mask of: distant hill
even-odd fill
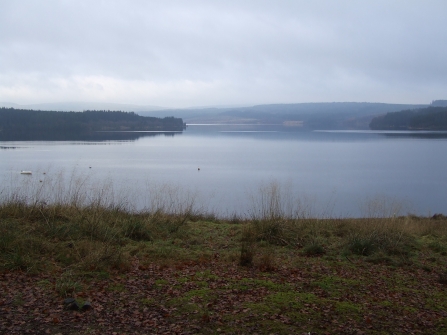
[[[259,105],[247,107],[223,108],[181,109],[170,109],[150,112],[153,116],[173,115],[180,117],[187,123],[223,123],[234,124],[238,123],[251,124],[299,124],[305,129],[369,129],[369,124],[374,117],[391,112],[426,107],[429,105],[391,104],[381,103],[333,102],[331,103],[313,103],[279,104]],[[147,115],[150,113],[138,113],[141,115]]]
[[[393,112],[373,118],[370,124],[370,128],[374,130],[447,130],[447,107],[439,107],[429,106],[431,107],[409,110],[405,110],[398,112]]]

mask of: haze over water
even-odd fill
[[[32,179],[45,181],[63,171],[87,177],[89,183],[103,182],[113,184],[114,188],[126,190],[117,194],[133,194],[133,202],[137,209],[147,206],[149,194],[154,187],[166,183],[196,196],[196,205],[221,215],[241,214],[247,216],[252,206],[252,199],[258,197],[261,187],[274,183],[278,184],[288,199],[299,200],[308,207],[312,207],[312,214],[318,216],[347,217],[365,216],[368,203],[380,200],[383,205],[391,207],[398,203],[402,208],[400,214],[432,215],[436,213],[447,213],[447,154],[447,133],[396,132],[302,131],[291,128],[276,126],[249,126],[189,125],[183,133],[162,134],[157,136],[143,136],[131,141],[114,141],[0,142],[0,173],[1,189]],[[32,176],[19,175],[21,170],[33,170]]]

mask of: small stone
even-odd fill
[[[68,305],[74,303],[75,301],[75,299],[73,298],[68,298],[64,299],[64,305]]]
[[[84,302],[84,303],[81,309],[82,311],[86,311],[91,309],[93,308],[90,302],[88,301]]]
[[[80,308],[79,304],[75,301],[75,302],[69,305],[68,304],[68,309],[73,310],[79,310]]]
[[[64,301],[65,309],[70,310],[79,310],[80,308],[79,304],[78,304],[74,298],[66,298]]]

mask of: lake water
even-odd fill
[[[115,200],[130,201],[138,210],[147,207],[156,192],[163,193],[174,202],[180,197],[194,196],[197,207],[223,215],[248,215],[265,192],[278,187],[283,197],[282,202],[316,216],[353,217],[371,215],[378,211],[400,214],[432,215],[436,213],[447,213],[447,132],[300,131],[296,128],[276,126],[259,126],[189,125],[183,133],[144,134],[133,140],[108,141],[0,141],[0,181],[3,194],[23,183],[34,186],[34,190],[46,184],[53,190],[56,184],[49,181],[65,176],[64,183],[71,179],[72,185],[83,181],[89,185],[112,185]],[[20,170],[33,170],[32,176],[21,175]]]

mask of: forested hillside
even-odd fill
[[[95,132],[114,131],[182,131],[184,128],[184,124],[181,118],[168,117],[162,118],[140,116],[132,112],[110,111],[59,112],[51,111],[29,110],[9,108],[0,108],[0,134],[4,136],[14,134],[16,137],[21,135],[26,136],[30,133],[68,134],[77,135],[82,134],[87,135]]]
[[[300,121],[303,129],[368,129],[370,122],[375,116],[407,109],[422,108],[429,106],[427,105],[393,104],[381,103],[351,102],[331,102],[329,103],[312,103],[278,104],[260,105],[243,107],[221,108],[204,108],[161,110],[163,111],[139,112],[140,115],[154,115],[158,116],[175,115],[182,118],[188,123],[209,123],[242,124],[285,124]]]
[[[409,110],[405,110],[398,112],[391,112],[381,116],[375,117],[371,122],[369,127],[373,130],[447,130],[447,107],[429,107],[427,108]]]

